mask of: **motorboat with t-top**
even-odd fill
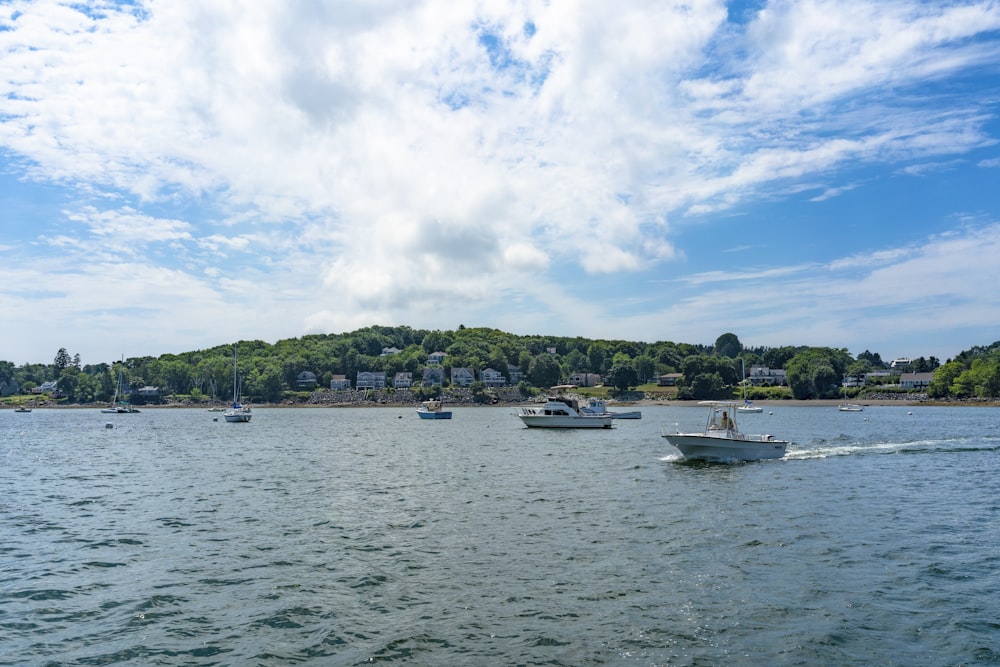
[[[704,430],[700,432],[668,432],[664,429],[661,434],[669,443],[681,452],[686,460],[717,462],[740,461],[753,461],[765,459],[778,459],[784,456],[789,442],[768,434],[745,434],[740,431],[734,416],[737,403],[733,401],[700,401],[699,405],[707,407],[708,415]]]
[[[520,407],[516,414],[527,427],[540,428],[612,428],[612,417],[608,415],[588,414],[581,410],[577,400],[572,398],[560,396],[549,398],[543,405],[535,407]]]
[[[421,406],[416,409],[418,416],[422,419],[452,419],[452,412],[444,410],[440,400],[432,399],[422,402]]]

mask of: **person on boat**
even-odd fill
[[[722,423],[721,428],[729,430],[733,430],[735,426],[733,421],[731,417],[729,417],[726,411],[722,411]]]

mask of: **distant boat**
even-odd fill
[[[561,396],[549,398],[544,405],[537,407],[521,407],[516,414],[527,427],[548,428],[612,428],[612,417],[608,415],[589,414],[582,412],[576,400]]]
[[[742,383],[743,405],[737,407],[735,411],[742,413],[763,413],[763,408],[754,405],[752,401],[747,398],[746,391],[746,381],[745,364],[742,358],[741,360],[741,366],[743,378]]]
[[[851,412],[862,412],[863,408],[861,405],[849,403],[847,399],[846,390],[845,388],[843,392],[844,402],[838,406],[838,411]]]
[[[124,383],[123,372],[119,370],[115,391],[111,404],[106,408],[101,409],[101,413],[118,414],[123,414],[138,413],[141,411],[131,406],[124,398]]]
[[[23,413],[31,412],[33,408],[23,406],[19,406],[15,408],[14,407],[14,412]]]
[[[452,419],[452,412],[443,410],[441,401],[432,399],[423,402],[416,410],[420,419]]]
[[[601,399],[591,398],[586,406],[581,406],[580,411],[585,414],[589,414],[601,416],[609,416],[613,419],[641,419],[641,411],[637,410],[627,411],[609,411],[606,406],[606,402]]]
[[[250,407],[242,405],[239,400],[239,396],[240,386],[237,373],[237,346],[234,344],[233,399],[232,408],[228,410],[224,413],[224,418],[226,422],[236,423],[249,422],[252,416]]]
[[[661,435],[684,455],[684,459],[710,462],[751,461],[783,458],[789,441],[779,439],[769,434],[745,434],[740,431],[733,417],[734,409],[738,403],[734,401],[700,401],[699,405],[708,406],[708,418],[704,430],[700,432],[670,433],[663,431]]]

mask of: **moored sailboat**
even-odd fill
[[[239,396],[240,390],[240,385],[237,372],[237,346],[234,344],[234,349],[233,392],[233,400],[232,407],[224,413],[224,418],[226,422],[236,423],[249,422],[252,415],[251,408],[241,404]]]
[[[742,387],[742,391],[743,405],[736,407],[737,412],[746,413],[762,413],[764,409],[753,404],[751,400],[747,398],[745,364],[743,359],[741,359],[742,379],[741,385]]]

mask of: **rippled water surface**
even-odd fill
[[[989,408],[868,408],[864,413],[782,406],[743,418],[744,431],[769,432],[793,440],[785,460],[733,465],[684,464],[659,432],[701,425],[699,408],[645,407],[642,421],[619,421],[611,431],[525,430],[510,408],[456,408],[452,421],[419,421],[412,409],[257,409],[250,424],[226,424],[218,414],[192,410],[148,410],[134,415],[105,415],[91,409],[0,413],[0,665],[354,665],[378,662],[423,665],[994,665],[1000,663],[1000,410]]]

